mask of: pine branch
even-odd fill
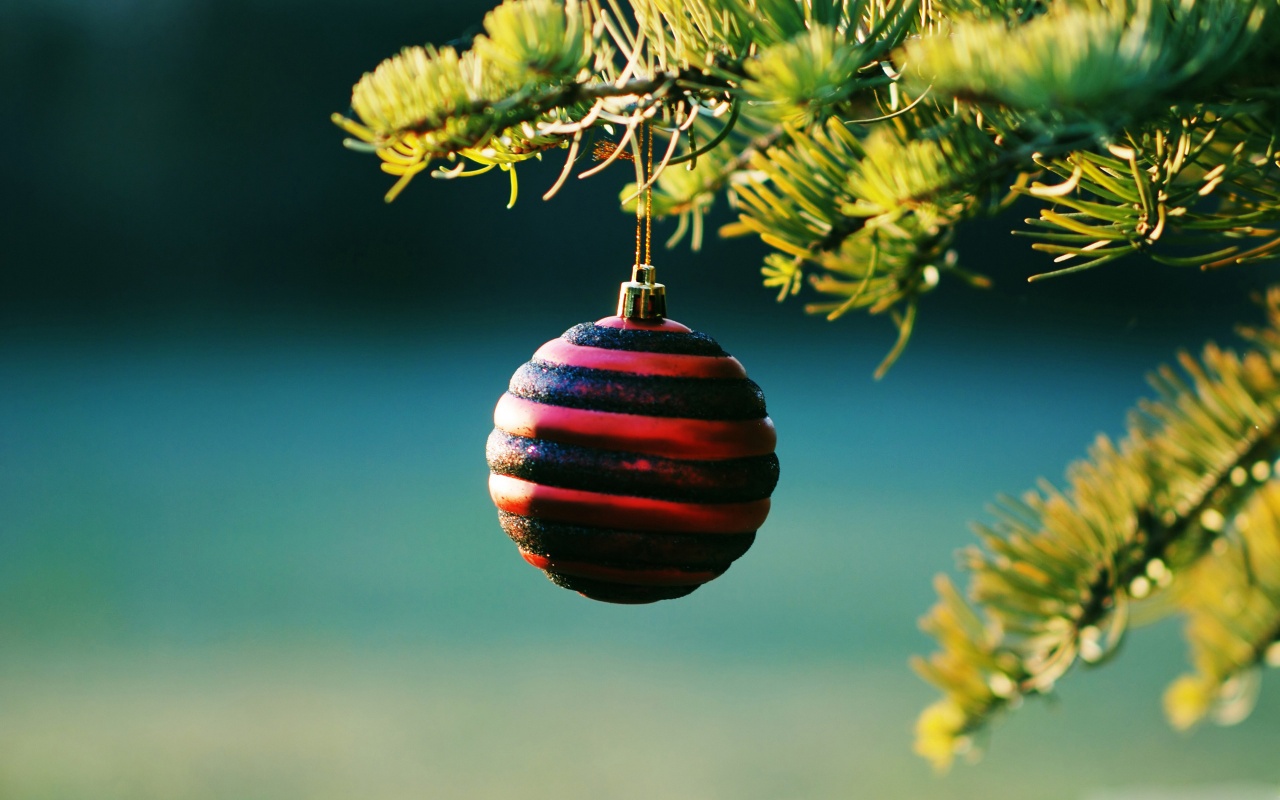
[[[700,251],[703,241],[706,215],[711,210],[718,195],[740,178],[742,172],[756,156],[788,139],[787,131],[780,125],[774,125],[740,115],[736,124],[729,122],[713,123],[700,119],[693,124],[689,137],[689,146],[697,148],[671,161],[666,169],[657,174],[653,185],[652,212],[655,218],[677,217],[677,228],[667,241],[667,247],[673,247],[689,235],[691,249]],[[624,210],[634,214],[637,201],[637,183],[626,184],[620,193]],[[705,149],[717,140],[725,145]],[[685,164],[679,169],[670,168],[676,164]]]
[[[1026,220],[1033,230],[1019,233],[1038,239],[1032,248],[1057,255],[1055,263],[1073,262],[1072,266],[1036,278],[1089,268],[1138,251],[1164,264],[1207,268],[1274,258],[1278,232],[1272,226],[1280,222],[1280,197],[1275,187],[1279,174],[1276,132],[1248,113],[1228,118],[1204,109],[1178,116],[1170,126],[1155,128],[1139,136],[1127,136],[1124,145],[1113,145],[1108,153],[1078,152],[1063,158],[1038,160],[1049,171],[1066,179],[1056,186],[1033,185],[1023,191],[1052,205],[1036,219]],[[1242,240],[1264,240],[1252,249],[1232,242]]]
[[[485,16],[485,30],[465,53],[449,47],[412,47],[384,62],[353,87],[352,107],[359,120],[334,114],[333,121],[354,137],[353,147],[373,150],[383,161],[383,170],[401,178],[387,196],[388,202],[434,160],[463,158],[508,170],[518,162],[568,143],[584,130],[622,120],[632,127],[651,117],[654,108],[667,120],[683,107],[686,117],[700,106],[720,106],[729,95],[771,108],[780,119],[806,114],[824,116],[853,94],[884,84],[885,77],[859,77],[901,41],[910,25],[912,0],[902,10],[880,15],[873,4],[819,2],[800,7],[787,0],[771,0],[771,14],[762,18],[750,0],[721,0],[725,7],[713,9],[705,0],[676,3],[654,0],[635,4],[636,30],[632,30],[618,6],[606,11],[594,0],[509,0]],[[821,58],[835,60],[824,68],[804,69]]]
[[[1260,666],[1280,667],[1280,484],[1272,480],[1262,487],[1233,521],[1233,535],[1215,541],[1214,557],[1204,559],[1182,576],[1177,594],[1180,606],[1188,618],[1186,629],[1195,671],[1176,680],[1165,694],[1165,708],[1171,724],[1184,730],[1210,714],[1219,724],[1232,724],[1243,719],[1251,709],[1258,690]],[[1257,478],[1274,467],[1266,461],[1250,477]]]
[[[1048,693],[1076,661],[1100,663],[1116,650],[1129,624],[1131,604],[1157,594],[1182,572],[1237,534],[1280,452],[1280,289],[1268,295],[1269,329],[1247,333],[1258,348],[1241,357],[1208,345],[1200,362],[1182,356],[1184,377],[1165,367],[1152,377],[1158,398],[1141,404],[1132,417],[1129,434],[1118,446],[1100,437],[1084,460],[1070,466],[1064,492],[1047,484],[1019,499],[1001,498],[994,507],[995,523],[976,527],[984,547],[966,549],[961,563],[971,573],[970,598],[983,609],[980,616],[940,577],[940,602],[921,623],[941,643],[941,651],[914,663],[916,670],[944,691],[944,698],[925,712],[918,725],[917,750],[941,767],[972,746],[972,737],[1004,709],[1016,706],[1024,697]],[[1222,594],[1190,590],[1204,620],[1231,617]],[[1203,673],[1225,681],[1225,671],[1208,665]],[[1260,638],[1270,631],[1264,612]],[[1211,643],[1214,636],[1202,633],[1198,641]],[[1211,656],[1199,656],[1201,663],[1216,663]],[[1264,651],[1268,642],[1252,642]]]
[[[836,301],[808,303],[806,310],[835,319],[854,308],[894,314],[899,341],[877,371],[879,377],[893,363],[910,337],[919,297],[937,286],[943,275],[954,275],[974,285],[985,285],[985,279],[960,271],[951,243],[955,225],[964,219],[995,210],[1007,164],[987,133],[965,116],[951,116],[925,102],[903,115],[865,131],[832,118],[822,128],[792,132],[784,144],[754,158],[752,173],[733,187],[741,212],[736,232],[754,232],[779,252],[765,258],[765,286],[778,287],[780,300],[799,292],[805,267],[816,268],[808,282],[819,293],[836,296]],[[985,182],[981,193],[971,189],[977,181]]]
[[[964,102],[1024,112],[1049,127],[1079,119],[1103,128],[1120,128],[1185,101],[1202,102],[1208,96],[1231,96],[1221,90],[1264,57],[1275,40],[1274,4],[1268,0],[1132,0],[1116,3],[1089,2],[1053,4],[1048,13],[1010,29],[1005,20],[961,22],[948,36],[925,37],[906,45],[906,62],[919,65],[912,83],[927,83],[945,95]]]
[[[954,226],[1007,203],[1010,187],[1050,204],[1026,233],[1063,266],[1039,277],[1081,271],[1141,252],[1170,265],[1220,266],[1265,260],[1280,254],[1276,132],[1280,124],[1280,11],[1273,0],[1085,0],[1057,3],[990,0],[629,0],[508,0],[488,14],[470,49],[411,47],[365,76],[353,90],[354,119],[334,115],[355,148],[373,151],[396,179],[388,201],[434,162],[445,162],[433,175],[449,179],[499,169],[510,174],[514,202],[516,165],[553,149],[570,149],[560,178],[545,196],[550,197],[569,176],[587,133],[604,125],[623,125],[622,146],[645,121],[672,135],[669,165],[694,155],[697,139],[716,142],[691,172],[658,175],[656,213],[680,218],[675,237],[701,244],[704,215],[723,191],[744,218],[721,233],[755,232],[781,252],[766,258],[764,283],[786,297],[800,289],[808,266],[831,273],[810,284],[836,301],[806,306],[826,315],[857,307],[900,314],[900,332],[908,332],[919,292],[936,283],[923,277],[959,273],[954,256],[936,248]],[[860,153],[844,160],[847,180],[831,190],[796,186],[798,176],[762,168],[758,153],[793,153],[828,134],[843,119]],[[1042,173],[1057,174],[1062,183],[1026,187]],[[744,132],[737,136],[722,122],[729,108]],[[865,260],[875,251],[878,267],[869,273]]]
[[[1035,163],[1065,179],[1061,184],[1020,189],[1056,206],[1029,223],[1036,248],[1069,265],[1030,279],[1070,274],[1141,251],[1166,264],[1210,267],[1268,259],[1280,250],[1280,240],[1268,226],[1280,212],[1280,201],[1269,190],[1276,178],[1274,94],[1257,76],[1274,73],[1274,53],[1280,38],[1273,2],[1200,1],[1062,5],[1009,32],[1007,15],[982,14],[983,21],[960,26],[951,37],[930,37],[909,43],[906,53],[920,68],[910,81],[982,108],[1005,141],[1034,141],[1077,129],[1083,137],[1069,153],[1035,147]],[[1203,254],[1188,255],[1195,233],[1212,233],[1217,241]],[[1222,245],[1221,236],[1263,240],[1254,246]],[[1167,245],[1157,253],[1152,246],[1163,237]],[[1266,124],[1252,116],[1259,112],[1269,118]]]

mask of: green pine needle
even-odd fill
[[[1188,610],[1197,675],[1177,683],[1168,700],[1171,718],[1184,727],[1199,718],[1235,677],[1275,653],[1270,649],[1280,628],[1280,560],[1272,556],[1280,523],[1280,491],[1273,479],[1280,452],[1280,288],[1268,295],[1269,328],[1246,332],[1258,349],[1241,356],[1208,345],[1199,361],[1181,355],[1181,373],[1163,367],[1151,377],[1158,398],[1142,403],[1132,415],[1128,436],[1117,445],[1100,437],[1085,459],[1069,467],[1065,492],[1047,484],[1019,499],[1001,498],[993,509],[996,521],[976,528],[983,545],[965,550],[963,564],[970,574],[970,599],[983,609],[975,612],[944,582],[939,603],[921,624],[942,646],[938,653],[914,663],[919,672],[943,691],[945,697],[923,715],[918,728],[917,750],[941,767],[972,745],[972,735],[1021,698],[1049,692],[1076,662],[1099,663],[1116,650],[1128,626],[1130,606],[1159,592],[1185,571],[1192,578],[1179,584],[1180,604]],[[1245,581],[1239,543],[1248,541],[1254,566]],[[1229,582],[1245,588],[1226,591]]]

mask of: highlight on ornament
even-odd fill
[[[515,373],[495,409],[495,427],[487,442],[491,495],[498,509],[500,523],[528,563],[543,570],[553,582],[592,599],[617,603],[645,603],[685,596],[724,573],[750,546],[767,515],[779,472],[774,424],[767,414],[764,395],[739,363],[710,337],[665,317],[665,292],[653,279],[652,266],[636,266],[632,281],[623,284],[618,315],[577,325],[540,347]]]

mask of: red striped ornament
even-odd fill
[[[739,363],[709,337],[671,320],[614,317],[579,325],[541,347],[515,374],[495,410],[495,427],[487,443],[491,494],[502,526],[527,562],[545,571],[552,581],[592,599],[618,603],[644,603],[684,596],[721,574],[750,547],[767,514],[778,475],[775,427],[766,412],[763,394]]]

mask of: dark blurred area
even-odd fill
[[[345,110],[353,80],[404,44],[453,34],[476,22],[485,9],[478,3],[390,4],[259,2],[38,2],[7,3],[1,28],[6,109],[4,179],[10,198],[2,224],[7,249],[5,314],[76,320],[322,310],[411,309],[424,315],[440,311],[449,295],[467,298],[484,284],[473,280],[529,246],[493,223],[505,187],[461,182],[446,192],[419,191],[407,202],[384,208],[377,164],[343,151],[328,113]]]
[[[631,177],[627,168],[569,185],[549,204],[538,199],[560,167],[561,153],[520,169],[521,200],[506,211],[507,177],[498,173],[445,183],[422,176],[389,207],[381,199],[390,182],[373,157],[345,151],[328,114],[346,110],[353,81],[402,46],[474,33],[489,4],[272,0],[13,0],[0,9],[0,91],[7,120],[0,135],[0,175],[6,194],[0,232],[5,247],[0,312],[9,325],[186,324],[193,319],[315,319],[319,324],[420,323],[442,316],[482,320],[488,315],[561,307],[585,318],[609,306],[612,286],[630,263],[630,220],[615,208],[618,189]],[[959,243],[963,264],[996,280],[990,292],[945,283],[921,310],[923,336],[936,326],[1015,329],[1047,325],[1084,338],[1165,337],[1171,329],[1205,326],[1209,333],[1240,315],[1241,297],[1267,280],[1267,268],[1250,267],[1208,275],[1130,260],[1085,274],[1028,287],[1023,278],[1049,268],[1049,260],[1007,234],[1018,214],[965,229]],[[680,306],[707,306],[710,313],[757,314],[762,323],[802,328],[813,335],[844,337],[868,329],[865,322],[842,322],[831,328],[803,318],[799,301],[776,307],[757,277],[765,247],[756,241],[711,238],[700,255],[683,248],[659,255],[659,265]],[[721,202],[716,221],[730,219]]]

